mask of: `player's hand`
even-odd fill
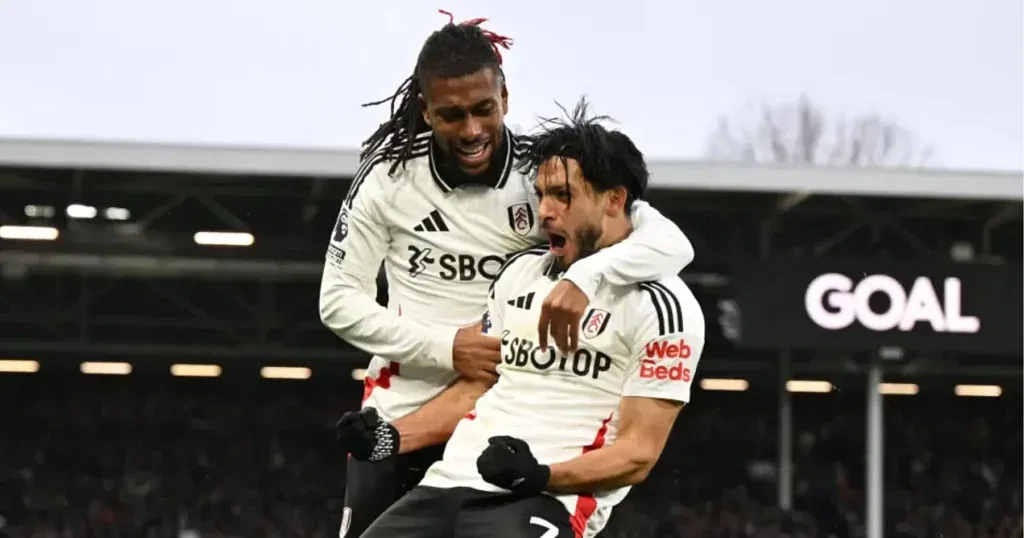
[[[539,493],[547,489],[550,478],[550,467],[539,464],[525,441],[510,436],[499,436],[488,439],[489,445],[477,459],[477,469],[483,479],[490,484],[503,488],[518,494],[529,495]]]
[[[575,352],[577,348],[581,320],[589,303],[589,299],[572,281],[562,279],[552,290],[543,302],[538,325],[539,343],[542,350],[546,350],[548,343],[548,334],[550,333],[558,350],[563,353]]]
[[[482,323],[459,329],[455,337],[453,345],[453,365],[455,370],[469,379],[493,383],[497,380],[496,368],[500,361],[500,352],[501,344],[500,339],[484,335],[481,333]]]
[[[390,424],[381,419],[376,409],[368,407],[361,410],[345,413],[335,426],[336,436],[336,441],[339,447],[356,459],[362,461],[380,461],[391,458],[399,453],[400,437],[399,432]]]

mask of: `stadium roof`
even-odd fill
[[[742,192],[800,193],[867,196],[946,198],[992,200],[1024,200],[1024,186],[1020,172],[973,172],[777,166],[771,167],[701,161],[656,161],[651,163],[653,188]],[[315,177],[352,178],[358,168],[358,156],[355,150],[168,145],[146,143],[0,139],[0,166],[37,166],[51,168],[66,168],[235,174],[288,175]]]

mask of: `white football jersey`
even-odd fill
[[[414,156],[392,175],[387,174],[393,162],[376,156],[365,160],[342,205],[328,249],[320,296],[320,315],[325,325],[351,344],[373,355],[365,380],[364,404],[377,408],[385,420],[393,420],[411,412],[443,390],[457,377],[452,366],[452,347],[457,328],[479,322],[485,309],[488,287],[509,255],[543,239],[536,216],[537,203],[531,180],[515,170],[514,163],[525,142],[506,129],[506,141],[494,158],[503,160],[503,170],[495,185],[470,184],[454,187],[441,176],[435,162],[431,132],[418,136],[413,145]],[[633,235],[623,248],[567,277],[588,293],[601,283],[625,284],[676,272],[693,259],[692,246],[673,223],[646,204],[638,204]],[[389,304],[386,309],[376,303],[376,278],[383,261],[388,282]]]
[[[501,337],[503,358],[498,382],[478,400],[476,407],[458,425],[448,443],[443,459],[430,468],[421,484],[438,488],[466,487],[484,491],[503,491],[480,478],[475,462],[493,436],[512,436],[526,441],[540,464],[561,463],[614,442],[618,428],[620,399],[625,396],[654,398],[689,402],[692,382],[704,347],[705,324],[701,308],[688,287],[676,276],[625,287],[602,287],[592,300],[580,328],[579,349],[570,356],[560,356],[550,343],[546,353],[538,347],[539,302],[558,282],[560,275],[551,274],[554,257],[544,248],[532,248],[512,257],[495,282],[488,308],[489,330]],[[626,497],[629,487],[589,494],[551,494],[565,504],[578,537],[593,537],[605,526],[613,506]]]

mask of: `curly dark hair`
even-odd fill
[[[560,158],[567,167],[567,158],[577,161],[585,179],[597,193],[623,186],[627,192],[626,209],[628,215],[633,201],[643,198],[649,181],[649,174],[644,156],[628,136],[617,130],[608,130],[601,122],[612,119],[607,116],[590,116],[587,99],[583,96],[571,112],[559,105],[564,113],[564,118],[543,118],[537,132],[530,135],[531,142],[520,157],[517,167],[523,174],[534,175],[541,166],[553,158]]]
[[[382,153],[386,159],[394,161],[388,173],[392,174],[414,154],[414,145],[417,135],[431,130],[422,117],[418,101],[426,82],[435,77],[448,78],[461,77],[486,68],[493,69],[498,76],[504,77],[501,67],[502,59],[499,48],[509,49],[512,42],[510,38],[493,33],[479,26],[488,19],[479,18],[456,24],[451,14],[445,11],[440,12],[449,16],[450,22],[429,36],[420,50],[413,73],[404,81],[392,95],[384,99],[362,105],[373,106],[390,103],[390,118],[379,126],[373,134],[363,142],[360,158],[365,160],[374,153]]]

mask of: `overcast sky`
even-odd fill
[[[805,92],[835,116],[874,111],[909,128],[935,149],[935,164],[948,168],[1021,169],[1024,143],[1024,45],[1021,0],[833,0],[740,0],[520,1],[448,0],[440,3],[460,19],[489,15],[488,27],[517,40],[506,57],[511,99],[510,123],[530,126],[537,114],[552,114],[555,99],[571,104],[582,93],[588,94],[599,112],[613,115],[650,155],[659,157],[700,158],[718,115],[740,113],[758,102],[790,100]],[[388,94],[410,71],[424,37],[445,22],[432,5],[416,0],[369,2],[315,0],[0,0],[0,136],[127,139],[153,141],[355,148],[387,111],[359,109],[358,103]]]

